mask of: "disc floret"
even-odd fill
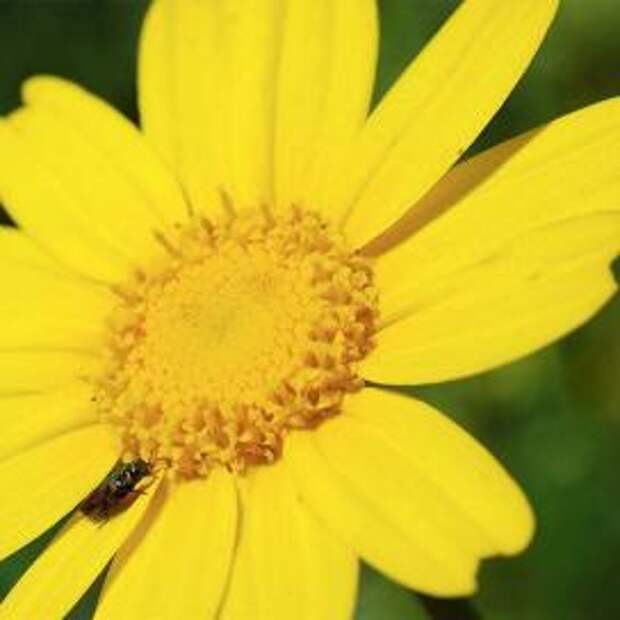
[[[377,315],[377,295],[370,261],[348,250],[340,236],[316,214],[297,208],[285,216],[271,217],[261,212],[238,215],[222,225],[197,217],[189,225],[159,238],[168,252],[115,290],[120,301],[108,324],[107,371],[96,380],[96,401],[102,418],[119,429],[126,458],[157,458],[169,463],[173,472],[182,477],[206,476],[217,465],[239,473],[254,465],[273,462],[280,455],[285,435],[293,429],[310,429],[340,412],[344,397],[363,386],[355,367],[372,349]]]

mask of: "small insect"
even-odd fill
[[[83,500],[79,506],[80,511],[85,515],[96,521],[105,521],[112,515],[126,507],[131,499],[144,491],[135,488],[143,479],[153,473],[150,463],[141,459],[137,459],[127,463],[119,462],[99,485]]]

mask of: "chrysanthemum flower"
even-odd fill
[[[620,249],[620,102],[617,98],[579,111],[453,167],[509,93],[536,51],[556,9],[556,0],[467,0],[370,114],[378,38],[375,0],[155,0],[141,38],[139,92],[143,134],[96,97],[62,80],[41,76],[25,83],[23,106],[0,123],[0,194],[19,227],[0,230],[3,287],[0,338],[0,554],[6,557],[78,506],[118,460],[146,459],[155,470],[141,493],[101,525],[78,509],[0,607],[1,617],[60,619],[111,560],[96,618],[341,619],[352,614],[360,558],[409,588],[438,595],[470,594],[481,558],[521,551],[533,535],[533,514],[515,483],[483,448],[432,407],[384,388],[389,385],[435,383],[482,372],[533,351],[586,321],[617,289],[609,265]]]

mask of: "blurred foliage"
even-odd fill
[[[474,604],[482,617],[496,620],[608,620],[620,617],[620,594],[617,590],[620,572],[620,380],[620,300],[616,299],[595,319],[557,345],[517,363],[473,379],[430,388],[409,390],[433,402],[467,428],[496,454],[526,489],[538,515],[538,534],[532,547],[519,558],[486,562],[480,576],[480,590]],[[18,104],[20,82],[34,73],[55,73],[79,82],[113,103],[129,116],[136,120],[135,58],[140,22],[147,2],[141,0],[0,0],[0,113],[7,113]],[[557,21],[527,74],[499,114],[472,148],[473,152],[597,100],[620,94],[620,12],[617,0],[564,0]],[[383,39],[376,95],[377,100],[458,3],[454,0],[380,0]],[[428,617],[419,598],[365,567],[361,582],[357,620],[419,620]],[[5,593],[46,544],[49,533],[0,564],[0,596]],[[70,615],[73,619],[90,617],[100,584],[95,584]],[[442,616],[454,620],[465,618],[454,610]]]
[[[376,572],[365,567],[361,574],[357,615],[356,620],[427,620],[428,617],[421,602],[416,599],[409,591],[402,588]]]

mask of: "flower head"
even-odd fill
[[[95,398],[103,420],[120,429],[125,459],[156,455],[181,477],[206,477],[216,466],[238,473],[260,463],[272,463],[280,457],[285,436],[292,429],[312,428],[340,412],[345,396],[358,391],[364,385],[355,368],[372,348],[377,311],[377,293],[373,284],[371,262],[345,248],[338,236],[318,216],[293,208],[282,217],[259,213],[235,213],[228,223],[218,226],[203,218],[181,230],[173,240],[161,240],[168,254],[151,269],[142,270],[116,292],[120,300],[108,326],[108,364],[105,372],[95,378]]]
[[[556,10],[556,0],[470,0],[464,2],[376,108],[369,112],[378,38],[375,0],[154,0],[141,36],[139,89],[142,132],[82,88],[52,77],[33,78],[24,86],[24,106],[0,122],[0,196],[20,228],[0,228],[0,253],[5,284],[0,335],[0,554],[5,557],[77,507],[59,534],[0,606],[0,618],[61,618],[110,561],[97,618],[346,618],[352,613],[360,558],[411,588],[443,596],[470,593],[481,558],[520,552],[532,538],[533,518],[525,497],[497,462],[468,435],[430,406],[387,389],[387,385],[435,383],[487,370],[533,351],[588,320],[617,290],[608,265],[620,252],[620,102],[610,99],[454,165],[506,98],[532,58]],[[105,520],[104,527],[86,514],[85,497]]]

